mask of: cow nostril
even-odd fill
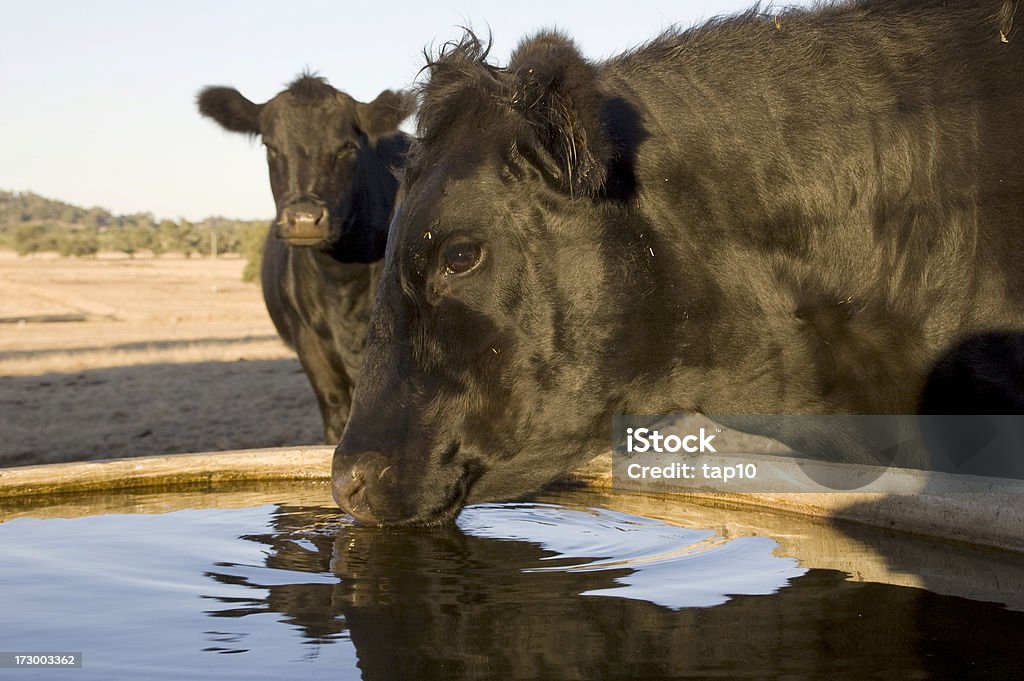
[[[353,466],[346,476],[338,476],[335,482],[335,489],[350,495],[358,490],[365,482],[365,478],[361,467],[357,466]]]
[[[321,207],[319,214],[316,218],[314,224],[318,226],[323,222],[326,223],[327,219],[328,212],[326,207]]]
[[[359,507],[363,505],[365,482],[361,472],[354,467],[347,475],[336,476],[332,484],[332,494],[339,507],[354,516],[358,515]]]
[[[377,515],[372,507],[369,487],[378,484],[386,472],[391,469],[390,465],[382,466],[382,457],[378,454],[373,453],[360,456],[352,463],[346,466],[335,465],[332,477],[332,494],[339,507],[360,521],[374,523],[378,521]]]

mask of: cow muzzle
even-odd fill
[[[380,526],[419,525],[441,525],[452,521],[458,514],[465,502],[473,476],[467,470],[437,471],[432,474],[410,476],[381,453],[373,451],[345,453],[340,444],[334,455],[332,470],[332,494],[340,508],[361,523]]]
[[[384,463],[384,456],[376,452],[362,453],[346,466],[336,451],[332,469],[332,494],[339,507],[359,521],[368,524],[385,524],[387,517],[392,515],[392,521],[399,519],[394,512],[389,513],[386,507],[392,504],[381,504],[381,487],[386,485],[395,477],[388,475],[393,468]],[[371,502],[371,497],[375,497],[376,503]]]
[[[319,202],[311,201],[301,201],[289,205],[281,210],[277,223],[278,237],[295,246],[313,246],[321,244],[327,241],[330,235],[330,222],[328,208]]]

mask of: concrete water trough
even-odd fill
[[[644,497],[646,506],[666,512],[695,505],[716,505],[807,516],[821,520],[849,521],[928,537],[1016,551],[1024,551],[1024,499],[1020,481],[933,473],[895,468],[886,470],[883,479],[862,491],[845,492],[735,493],[726,486],[703,485],[701,489],[679,493],[666,486],[615,486],[615,498]],[[251,483],[301,481],[327,484],[329,480],[333,448],[325,446],[295,447],[158,456],[44,465],[0,469],[0,521],[12,510],[52,505],[72,498],[130,490],[216,489]],[[612,455],[603,455],[572,472],[554,485],[609,493],[613,491]],[[783,456],[760,454],[757,459],[761,469],[782,483],[808,464]],[[850,464],[815,464],[833,472],[852,468]]]
[[[895,669],[906,679],[968,663],[984,665],[998,679],[1019,668],[1018,642],[1024,633],[1024,511],[1019,490],[1005,480],[927,475],[911,470],[887,469],[871,492],[740,494],[706,486],[683,494],[655,485],[631,488],[613,469],[612,455],[598,457],[524,503],[484,504],[468,507],[451,527],[406,531],[360,527],[341,514],[330,495],[331,446],[286,448],[132,458],[0,469],[0,567],[10,596],[0,617],[11,650],[75,650],[86,678],[299,678],[318,678],[463,678],[421,675],[421,669],[476,660],[506,666],[525,659],[546,669],[604,666],[611,672],[591,678],[621,678],[621,668],[679,669],[679,676],[735,663],[739,650],[764,649],[762,678],[776,678],[783,669],[855,665],[866,677]],[[806,473],[807,461],[760,453],[755,460],[774,490]],[[538,674],[531,671],[465,678],[575,678],[570,674]],[[657,654],[636,653],[660,635],[672,644]],[[559,639],[550,650],[537,648],[537,640]]]

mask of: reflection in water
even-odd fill
[[[798,569],[792,560],[772,555],[773,541],[757,537],[726,542],[705,531],[679,528],[621,513],[582,511],[533,504],[472,507],[462,514],[458,528],[383,530],[345,525],[328,509],[277,508],[272,532],[244,537],[265,546],[265,565],[223,563],[208,575],[217,581],[255,589],[253,599],[215,598],[223,606],[207,614],[217,617],[238,617],[271,611],[280,613],[311,642],[353,641],[362,679],[642,679],[696,677],[743,678],[1016,678],[1023,670],[1019,652],[1024,641],[1024,616],[989,604],[936,595],[917,589],[851,582],[840,572]],[[353,678],[358,672],[346,668],[337,677]]]
[[[658,521],[607,510],[578,511],[550,505],[526,504],[487,504],[474,507],[460,517],[458,524],[463,531],[475,537],[530,542],[555,553],[541,560],[558,564],[522,568],[526,572],[557,571],[586,572],[615,571],[614,587],[583,591],[584,596],[611,596],[643,600],[674,609],[713,606],[726,602],[730,595],[768,595],[785,586],[789,580],[807,572],[798,567],[795,559],[775,556],[776,542],[766,537],[746,537],[727,541],[710,531],[677,527]]]

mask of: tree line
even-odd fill
[[[247,258],[246,279],[255,278],[269,220],[249,221],[210,217],[198,222],[183,220],[156,220],[150,212],[118,215],[100,207],[86,208],[40,196],[30,192],[11,192],[0,190],[0,246],[14,250],[22,256],[40,252],[56,252],[65,257],[91,257],[102,251],[122,252],[131,256],[146,251],[156,256],[166,253],[177,253],[185,256],[219,254],[240,254]]]

